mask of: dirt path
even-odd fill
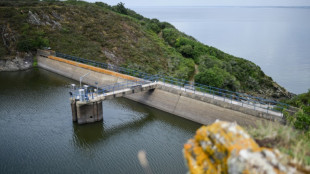
[[[194,78],[196,74],[200,73],[199,72],[198,66],[199,65],[195,64],[195,69],[194,73],[191,77],[189,81],[192,86],[195,82],[195,78]]]

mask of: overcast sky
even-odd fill
[[[104,2],[110,5],[115,5],[120,2],[124,2],[126,7],[147,6],[310,6],[310,0],[84,0],[90,2],[95,2],[99,1]]]

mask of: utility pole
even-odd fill
[[[80,77],[80,87],[81,89],[81,85],[83,78],[87,76],[90,72],[87,73]]]

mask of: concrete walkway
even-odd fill
[[[156,83],[158,84],[178,90],[183,91],[189,93],[193,93],[200,96],[212,98],[212,99],[226,102],[232,104],[255,110],[267,113],[274,116],[283,117],[283,113],[270,110],[274,107],[271,105],[266,105],[258,104],[250,102],[246,102],[235,100],[229,98],[223,97],[217,95],[213,95],[208,93],[205,93],[198,91],[178,86],[169,83],[165,83],[160,81]]]
[[[123,96],[143,91],[156,88],[157,85],[160,85],[178,90],[181,92],[192,93],[198,95],[198,96],[207,97],[214,100],[217,100],[236,105],[251,109],[258,111],[264,112],[271,115],[277,116],[281,118],[283,117],[283,113],[270,110],[274,107],[271,105],[266,105],[239,100],[236,100],[229,98],[216,95],[213,95],[209,93],[205,93],[191,89],[186,88],[175,85],[169,83],[165,83],[161,81],[156,81],[158,82],[147,82],[139,87],[126,87],[123,89],[112,91],[103,94],[97,95],[99,96],[95,95],[94,96],[93,100],[90,95],[89,98],[91,99],[87,102],[92,102],[100,100],[112,99],[116,97],[123,97]]]
[[[112,99],[118,97],[123,97],[123,96],[135,93],[152,89],[155,89],[157,85],[157,82],[151,82],[153,83],[149,83],[141,85],[136,86],[132,86],[117,90],[104,93],[99,95],[94,95],[92,98],[91,94],[88,94],[89,99],[90,100],[86,102],[88,103],[99,101],[102,101],[108,99]]]

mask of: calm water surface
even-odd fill
[[[264,72],[285,88],[294,93],[301,93],[306,92],[310,87],[310,8],[277,8],[225,7],[133,7],[132,9],[145,16],[151,18],[155,18],[172,23],[178,29],[194,37],[203,43],[220,49],[230,54],[250,60],[260,66]]]
[[[65,85],[75,82],[69,79],[41,69],[32,69],[28,71],[0,73],[0,169],[0,173],[145,173],[140,165],[137,156],[138,150],[145,150],[153,173],[186,173],[182,151],[182,146],[189,138],[193,136],[195,131],[200,125],[126,99],[116,99],[103,102],[103,108],[104,122],[86,125],[79,125],[72,123],[68,91]]]

